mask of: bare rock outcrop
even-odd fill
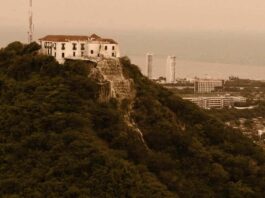
[[[99,61],[97,65],[97,68],[104,78],[105,80],[110,82],[111,84],[111,96],[119,100],[120,101],[125,100],[123,99],[133,100],[135,96],[135,91],[132,79],[126,79],[123,74],[123,69],[121,64],[119,60],[113,59],[104,59],[100,61]]]
[[[128,100],[127,106],[127,110],[124,114],[124,121],[131,130],[138,134],[139,139],[145,146],[148,150],[148,147],[144,139],[143,134],[134,121],[131,115],[132,113],[133,105],[136,94],[136,90],[134,86],[134,82],[133,79],[125,78],[123,74],[123,67],[121,63],[118,59],[103,59],[98,61],[96,67],[91,70],[89,77],[92,78],[98,82],[99,88],[99,94],[98,98],[99,102],[106,102],[112,98],[116,98],[122,105],[123,100]]]

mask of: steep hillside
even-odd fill
[[[52,57],[37,55],[38,45],[34,44],[25,45],[15,42],[0,51],[0,187],[0,196],[6,197],[160,197],[265,197],[265,156],[263,151],[239,133],[228,128],[214,118],[202,112],[195,106],[176,97],[172,93],[153,83],[141,75],[137,67],[131,64],[128,58],[124,58],[119,61],[103,60],[96,64],[87,62],[69,61],[60,66]]]
[[[144,138],[148,146],[155,153],[155,158],[146,163],[150,171],[156,174],[159,179],[172,191],[176,191],[181,197],[264,197],[265,193],[265,177],[264,172],[265,164],[264,152],[260,148],[256,146],[248,139],[244,137],[237,131],[232,130],[216,119],[202,111],[196,106],[175,96],[174,94],[151,82],[140,74],[137,67],[130,64],[128,60],[123,60],[126,70],[127,75],[134,79],[137,90],[137,95],[134,106],[134,119],[144,135]],[[154,161],[161,165],[156,167]]]

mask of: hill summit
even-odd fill
[[[179,98],[169,91],[150,81],[140,73],[138,67],[130,63],[129,59],[125,57],[118,60],[110,60],[106,59],[96,63],[81,61],[67,61],[63,64],[59,64],[53,57],[38,54],[39,46],[35,43],[25,45],[15,42],[0,50],[0,194],[4,197],[143,197],[186,197],[265,197],[265,155],[263,150],[244,137],[239,132],[225,126],[222,122],[202,111],[194,105]]]

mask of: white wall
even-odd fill
[[[90,57],[98,57],[100,53],[100,44],[95,42],[91,43],[88,43],[88,52],[87,56]]]
[[[105,57],[111,58],[114,57],[120,57],[119,48],[118,50],[118,45],[116,44],[108,44],[104,43],[106,44],[101,44],[101,49],[100,54],[101,54]]]
[[[74,56],[74,51],[75,53],[75,58],[82,57],[82,51],[83,53],[83,57],[95,57],[93,58],[100,57],[113,58],[120,57],[120,52],[118,44],[100,43],[97,41],[76,41],[62,42],[58,42],[42,41],[41,44],[41,53],[54,56],[59,63],[64,63],[65,59],[64,58],[73,58]],[[49,48],[45,48],[45,43],[47,43],[51,46],[52,45],[54,46]],[[73,50],[73,46],[74,42],[76,45],[76,50]],[[84,44],[84,50],[81,50],[81,44]],[[64,44],[65,48],[66,49],[62,49],[62,44]],[[64,57],[63,58],[63,53],[64,53]]]

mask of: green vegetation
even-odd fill
[[[241,79],[237,77],[230,77],[228,81],[226,81],[226,86],[229,87],[241,87],[245,88],[249,87],[251,88],[256,87],[260,87],[264,88],[265,84],[265,82],[256,80],[245,79]]]
[[[248,105],[258,104],[260,101],[264,101],[265,95],[265,82],[263,81],[253,80],[245,79],[241,79],[234,77],[229,77],[231,78],[227,81],[226,81],[224,90],[236,95],[241,95],[247,98],[248,99],[247,104],[248,102]]]
[[[219,110],[217,109],[208,111],[209,113],[223,121],[226,122],[226,121],[237,120],[240,118],[245,118],[247,119],[261,117],[265,117],[265,102],[259,102],[257,106],[255,108],[251,109],[244,109],[240,110],[234,109],[224,109]]]
[[[125,75],[134,79],[137,92],[132,112],[132,116],[142,132],[148,148],[144,145],[138,135],[124,123],[123,115],[127,108],[122,108],[114,98],[108,103],[101,104],[97,102],[98,86],[92,79],[87,78],[92,65],[82,62],[67,62],[63,65],[58,64],[53,58],[36,54],[39,45],[34,43],[29,45],[25,45],[15,42],[0,51],[0,188],[0,195],[4,197],[134,197],[234,197],[265,197],[265,157],[264,152],[241,134],[226,127],[215,118],[202,111],[194,105],[177,97],[171,92],[153,83],[141,75],[137,67],[131,64],[127,58],[122,59]]]
[[[176,163],[171,167],[166,167],[163,171],[162,167],[158,168],[154,171],[160,180],[167,185],[170,190],[175,191],[182,197],[263,197],[265,193],[264,190],[265,182],[264,167],[264,152],[239,133],[225,126],[215,118],[202,111],[194,105],[177,97],[172,93],[162,88],[161,86],[153,84],[137,72],[136,66],[130,66],[128,71],[130,76],[134,79],[137,85],[138,93],[135,106],[135,119],[142,130],[150,148],[160,154],[167,156],[167,162]],[[258,166],[259,171],[255,173],[256,168],[251,165]],[[163,158],[156,161],[162,162]],[[165,162],[160,164],[170,164]],[[153,166],[153,162],[149,163]]]

